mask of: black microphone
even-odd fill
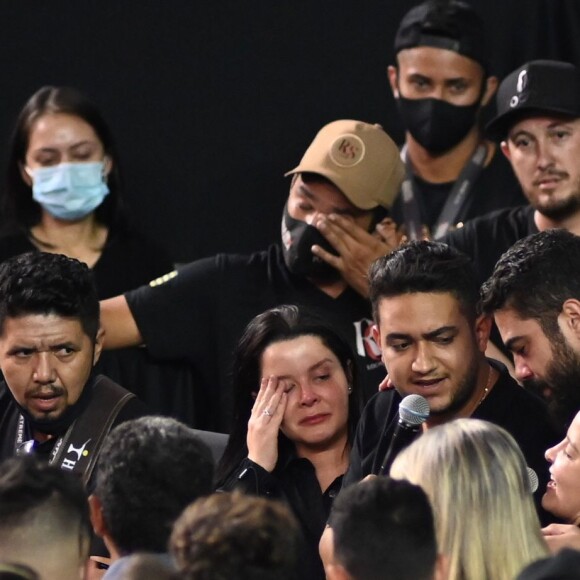
[[[429,416],[429,406],[427,400],[420,395],[413,394],[405,397],[400,403],[398,412],[399,418],[394,430],[390,443],[379,470],[379,475],[387,475],[392,463],[399,452],[409,445],[414,439],[422,424],[426,421]]]

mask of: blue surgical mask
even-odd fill
[[[46,211],[56,218],[68,221],[80,219],[88,215],[100,205],[109,191],[105,179],[104,162],[84,162],[82,163],[64,163],[50,167],[37,168],[31,171],[27,169],[33,180],[33,199],[39,203]]]

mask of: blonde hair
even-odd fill
[[[439,550],[449,557],[449,580],[511,580],[529,563],[548,554],[533,501],[525,459],[513,437],[502,428],[485,421],[474,419],[458,419],[428,431],[396,457],[390,472],[391,477],[408,480],[422,487],[431,501],[434,513]]]

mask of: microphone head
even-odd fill
[[[403,398],[399,406],[399,416],[401,421],[410,425],[415,426],[420,425],[426,421],[430,412],[429,405],[426,399],[420,395],[416,394],[412,394]]]
[[[530,491],[533,493],[538,489],[539,483],[538,477],[536,473],[532,468],[528,467],[526,467],[528,475]]]

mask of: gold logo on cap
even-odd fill
[[[341,167],[351,167],[356,165],[361,162],[365,154],[365,146],[363,141],[357,136],[353,134],[345,134],[338,137],[332,144],[330,150],[330,158],[335,164]]]

